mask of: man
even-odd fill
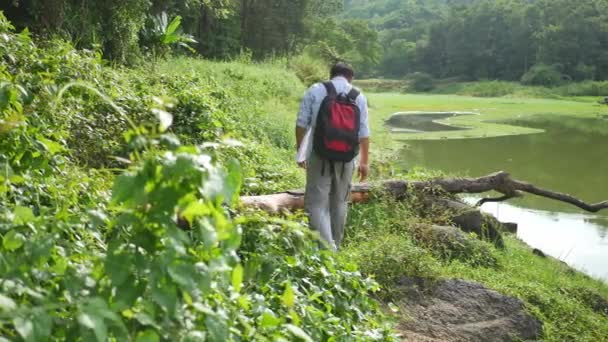
[[[298,163],[307,173],[306,182],[305,207],[311,227],[319,232],[322,238],[327,241],[332,249],[336,250],[342,241],[347,213],[351,182],[355,167],[356,159],[348,160],[359,154],[358,173],[361,182],[365,181],[368,175],[369,133],[367,99],[351,85],[354,75],[354,69],[345,63],[337,63],[330,70],[330,81],[313,85],[306,93],[301,103],[296,124],[296,138],[299,158]],[[357,126],[353,131],[341,132],[340,128],[331,130],[324,126],[322,133],[320,126],[329,125],[333,122],[352,119],[353,124],[346,123],[346,127]],[[337,137],[326,136],[324,141],[344,139],[334,144],[338,149],[335,157],[322,146],[324,131]],[[339,120],[323,119],[324,116],[333,115],[330,108],[335,108],[336,104],[343,107],[337,111],[355,115]],[[354,134],[355,142],[348,138],[348,134]],[[353,150],[349,149],[351,141],[355,145]],[[354,108],[349,112],[348,104]]]

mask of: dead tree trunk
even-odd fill
[[[479,201],[478,205],[488,202],[495,202],[502,201],[517,197],[521,197],[524,192],[570,204],[590,212],[596,212],[608,208],[608,200],[593,204],[587,203],[570,195],[543,189],[532,184],[512,179],[508,173],[501,171],[483,177],[473,178],[438,179],[426,181],[413,181],[391,180],[382,182],[382,186],[388,193],[397,198],[403,198],[410,191],[419,191],[435,189],[439,189],[451,194],[459,194],[463,193],[478,194],[494,190],[504,195],[497,198],[485,198]],[[241,197],[242,206],[258,208],[270,212],[278,212],[286,210],[300,209],[304,207],[304,191],[299,190],[269,195]],[[357,203],[368,202],[371,186],[367,184],[353,185],[351,193],[351,201]]]

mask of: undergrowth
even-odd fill
[[[115,69],[105,66],[95,53],[75,50],[66,42],[52,41],[41,47],[26,32],[16,33],[0,13],[0,340],[141,341],[312,341],[393,340],[390,326],[370,294],[378,290],[378,283],[360,274],[356,265],[320,248],[314,235],[300,221],[275,219],[262,213],[238,210],[235,204],[240,194],[269,192],[301,184],[301,177],[288,158],[291,141],[287,131],[279,135],[278,113],[264,113],[265,101],[282,96],[288,106],[303,88],[292,74],[269,66],[245,66],[237,63],[215,64],[188,59],[171,61],[154,69]]]

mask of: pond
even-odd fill
[[[476,177],[502,170],[510,172],[513,178],[529,182],[544,188],[567,193],[588,202],[597,202],[608,199],[608,121],[599,119],[550,118],[546,116],[525,122],[510,122],[514,124],[544,129],[546,133],[489,138],[469,139],[407,141],[407,134],[399,134],[395,136],[406,140],[400,156],[400,164],[406,168],[421,166],[446,172]],[[596,277],[608,280],[608,210],[595,214],[584,213],[573,206],[527,194],[524,198],[502,203],[487,203],[481,209],[494,214],[501,220],[519,223],[518,236],[530,245]]]

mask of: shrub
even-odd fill
[[[297,76],[305,86],[309,86],[315,83],[323,81],[327,79],[329,74],[329,68],[323,61],[308,54],[304,53],[290,59],[288,65],[289,68],[294,71]]]
[[[493,267],[497,267],[497,259],[495,255],[495,250],[493,245],[487,242],[478,240],[473,234],[468,235],[453,227],[439,227],[423,224],[417,224],[410,227],[410,232],[414,241],[418,245],[428,249],[438,258],[447,262],[454,260],[458,260],[466,263],[472,266]]]
[[[351,245],[346,252],[350,259],[358,264],[363,274],[373,276],[379,283],[382,287],[382,291],[381,296],[385,299],[392,299],[396,284],[401,277],[418,277],[426,279],[434,279],[437,275],[438,262],[425,250],[414,245],[406,233],[388,233],[357,243],[357,245]]]
[[[221,140],[224,134],[243,137],[258,131],[252,122],[237,126],[234,120],[251,114],[246,111],[259,105],[237,95],[257,93],[253,87],[261,88],[258,99],[271,96],[274,88],[292,94],[269,75],[264,78],[248,77],[242,68],[231,68],[232,73],[224,78],[231,86],[219,89],[192,73],[185,75],[148,74],[131,70],[118,71],[102,66],[95,56],[73,50],[67,43],[55,42],[54,49],[38,49],[27,34],[14,34],[0,12],[0,170],[0,340],[162,341],[325,340],[348,340],[352,335],[358,340],[391,340],[390,332],[369,292],[377,289],[377,283],[361,276],[354,265],[337,259],[334,254],[320,250],[317,238],[302,225],[245,212],[235,218],[235,199],[242,191],[242,167],[264,172],[275,166],[268,159],[273,152],[262,134],[251,138],[261,141],[245,152]],[[97,148],[83,148],[75,163],[71,142],[77,122],[99,123],[95,130],[74,144],[95,143],[114,152],[115,147],[129,147],[121,162],[123,169],[101,170],[83,168],[84,161],[94,158],[108,158],[104,152],[93,153]],[[86,85],[73,86],[73,79],[86,79]],[[260,184],[271,176],[258,174]],[[181,144],[179,133],[192,144]],[[177,95],[177,104],[165,95]],[[244,163],[237,162],[232,156],[237,155]],[[175,118],[166,111],[175,110]]]
[[[556,66],[551,66],[542,64],[535,65],[527,72],[522,76],[521,81],[523,84],[527,85],[550,86],[548,87],[556,86],[562,83],[562,75]]]
[[[410,89],[416,92],[427,92],[433,90],[435,86],[435,82],[434,78],[430,75],[426,73],[421,72],[417,72],[409,75],[407,78],[409,81],[409,89]]]
[[[591,65],[587,65],[583,63],[579,63],[575,68],[573,73],[572,76],[574,80],[578,81],[593,80],[595,77],[597,69],[596,67]]]
[[[585,81],[577,83],[572,83],[558,87],[556,92],[564,96],[608,96],[608,81]]]

